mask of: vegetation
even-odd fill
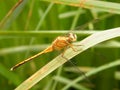
[[[0,10],[2,11],[0,15],[0,86],[2,90],[12,90],[16,88],[16,90],[26,90],[26,87],[32,87],[31,90],[119,90],[120,88],[119,84],[120,76],[119,67],[120,69],[120,45],[119,40],[120,32],[115,34],[116,30],[120,31],[118,27],[119,27],[120,19],[119,21],[120,7],[119,0],[109,0],[104,1],[90,0],[34,0],[24,0],[11,14],[7,14],[9,11],[18,2],[7,0],[4,2],[1,1],[0,6]],[[29,62],[13,71],[10,71],[10,68],[19,62],[29,57],[34,55],[43,50],[52,43],[53,39],[60,35],[64,35],[69,32],[73,32],[77,34],[78,40],[77,44],[84,42],[85,38],[88,37],[89,40],[87,42],[83,43],[83,47],[76,47],[82,50],[75,52],[70,49],[66,51],[66,55],[69,60],[75,63],[76,67],[70,63],[65,60],[58,55],[62,52],[56,51],[42,55],[30,62]],[[32,75],[37,72],[41,71],[46,74],[38,74],[33,77]],[[102,32],[107,31],[113,30],[113,32],[102,33]],[[102,35],[96,35],[97,32],[101,32],[101,34]],[[46,68],[41,68],[46,65],[50,65]],[[93,39],[89,39],[89,38],[93,36]],[[32,81],[32,85],[28,84]],[[84,76],[82,72],[86,73]],[[54,65],[49,63],[53,62]],[[23,82],[27,80],[25,84]],[[32,76],[32,78],[28,77]],[[94,34],[91,36],[89,35]]]

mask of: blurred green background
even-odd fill
[[[12,72],[8,70],[12,67],[12,66],[25,59],[41,51],[46,48],[46,46],[50,45],[56,36],[60,35],[64,35],[62,31],[69,32],[70,30],[75,31],[79,31],[82,33],[78,35],[78,42],[91,34],[86,33],[85,30],[92,34],[92,31],[100,31],[108,29],[115,28],[120,26],[120,7],[112,6],[112,3],[115,3],[120,6],[120,0],[106,0],[102,3],[94,4],[102,9],[100,10],[95,8],[89,9],[76,7],[70,3],[72,6],[62,4],[57,4],[44,1],[40,0],[24,0],[20,6],[16,8],[14,12],[6,19],[8,20],[3,21],[5,16],[9,11],[18,1],[5,0],[1,0],[0,3],[0,86],[2,90],[12,90],[43,66],[59,54],[60,53],[56,51],[51,53],[45,54],[28,63],[24,65]],[[116,38],[103,43],[96,46],[88,50],[72,59],[81,70],[83,72],[89,71],[93,68],[115,61],[120,58],[120,39]],[[77,83],[79,85],[71,87],[66,90],[81,90],[79,86],[80,84],[86,90],[120,90],[120,67],[119,66],[107,69],[94,75],[95,76],[88,77],[90,81],[94,84],[92,86],[86,79],[81,82]],[[67,85],[65,79],[72,80],[80,76],[81,75],[72,68],[74,68],[69,62],[50,74],[33,87],[31,90],[63,90],[63,86]],[[104,10],[107,5],[111,7],[108,11]],[[117,9],[118,7],[118,12],[114,12],[114,7]],[[60,79],[54,79],[57,75]],[[111,2],[111,5],[107,4],[107,3]],[[65,77],[62,81],[61,77]],[[53,34],[48,32],[53,31]],[[101,7],[98,6],[101,5]]]

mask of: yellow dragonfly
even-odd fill
[[[64,57],[64,53],[66,49],[66,48],[70,47],[71,48],[75,51],[77,50],[73,47],[72,41],[73,42],[77,40],[77,38],[76,34],[72,33],[68,33],[67,35],[62,36],[58,36],[52,43],[49,47],[39,53],[35,55],[30,57],[31,58],[26,59],[12,67],[10,70],[12,71],[18,67],[24,64],[29,61],[30,61],[39,56],[46,53],[51,52],[55,50],[59,50],[58,51],[63,49],[64,50],[62,54],[62,57],[66,59],[68,59]]]

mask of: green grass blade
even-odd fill
[[[45,36],[50,37],[51,37],[51,33],[52,34],[56,36],[59,36],[57,35],[68,33],[67,29],[66,31],[62,30],[63,31],[56,31],[58,30],[54,31],[49,31],[45,30],[47,31],[23,31],[25,32],[21,31],[1,31],[0,33],[0,37],[3,38],[7,38],[5,37],[9,38],[7,37],[15,38],[20,37],[24,38],[22,37],[26,38],[35,37],[41,37],[39,36],[43,37],[47,37]],[[98,31],[93,31],[95,30],[91,31],[86,31],[88,30],[84,31],[86,30],[82,31],[83,30],[79,31],[74,31],[75,33],[80,35],[83,36],[87,36],[96,32],[100,32]]]
[[[103,1],[93,0],[83,0],[85,1],[81,0],[41,0],[43,1],[54,2],[55,3],[64,4],[77,7],[81,7],[90,9],[94,9],[107,12],[113,13],[120,14],[120,4],[116,3]],[[81,5],[82,4],[84,5]]]
[[[99,72],[107,69],[110,68],[120,65],[120,60],[116,60],[116,61],[103,65],[93,70],[88,72],[89,73],[84,74],[87,76],[90,76],[98,73]],[[79,77],[74,80],[70,83],[65,86],[62,90],[68,90],[69,86],[70,88],[71,86],[79,81],[83,80],[85,78],[82,76],[80,77]]]
[[[55,80],[65,84],[68,84],[73,81],[66,78],[59,76],[55,76],[54,78]],[[77,84],[72,84],[72,86],[78,90],[91,90],[81,85]]]

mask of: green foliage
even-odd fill
[[[91,0],[86,0],[81,7],[79,2],[85,0],[24,0],[13,12],[10,16],[7,16],[7,20],[5,17],[9,11],[17,2],[8,0],[2,1],[0,3],[0,8],[1,12],[0,17],[0,71],[0,86],[2,90],[12,90],[33,74],[42,67],[57,56],[60,54],[54,52],[58,52],[57,51],[43,55],[24,65],[14,71],[13,72],[9,71],[12,66],[21,61],[41,51],[51,44],[52,40],[57,36],[65,34],[71,30],[78,35],[78,42],[91,34],[108,29],[119,27],[120,19],[119,21],[120,7],[119,0],[115,0],[110,2],[110,0],[103,1]],[[85,77],[81,74],[82,78],[78,72],[73,69],[70,63],[67,63],[62,67],[48,75],[40,81],[36,79],[34,85],[37,81],[40,82],[33,86],[31,90],[107,90],[120,89],[118,80],[120,80],[119,76],[120,74],[119,69],[120,67],[118,66],[120,61],[118,60],[120,57],[120,45],[119,41],[120,41],[119,37],[114,39],[113,39],[97,45],[78,55],[71,59],[71,61],[76,62],[77,67],[84,72],[88,72],[86,74],[93,85],[91,85],[85,78],[82,83],[80,79]],[[84,47],[89,47],[91,44],[92,38],[90,42]],[[73,56],[68,54],[68,58]],[[78,29],[77,31],[73,29]],[[96,39],[98,38],[100,37],[96,37]],[[56,60],[56,64],[58,64],[57,62]],[[71,53],[74,54],[74,52]],[[51,66],[53,68],[55,67]]]

